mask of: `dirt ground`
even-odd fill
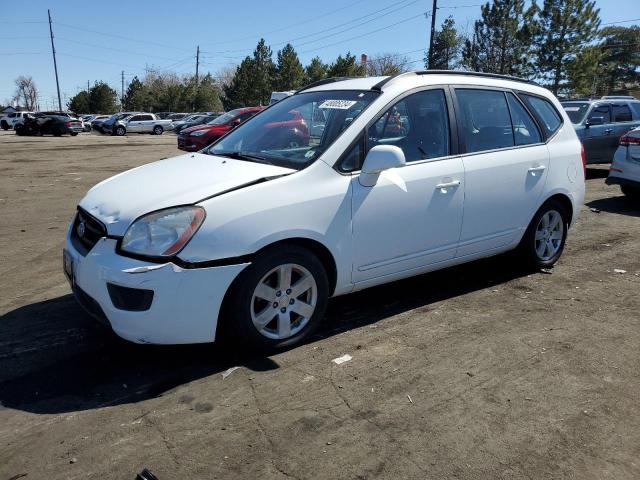
[[[106,137],[89,134],[59,138],[18,138],[10,132],[0,132],[0,292],[0,479],[131,479],[146,466],[160,479],[392,479],[640,479],[640,206],[627,201],[616,187],[605,186],[606,169],[590,169],[585,207],[570,234],[564,256],[551,274],[522,272],[508,256],[485,260],[331,300],[324,328],[310,343],[266,359],[219,345],[163,347],[130,345],[97,325],[75,303],[61,269],[61,252],[66,225],[85,191],[100,180],[131,167],[177,154],[175,135]],[[349,353],[353,360],[337,366],[331,359]]]

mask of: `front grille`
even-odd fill
[[[71,233],[71,240],[76,250],[84,256],[92,249],[99,240],[107,235],[106,227],[101,222],[90,215],[82,209],[78,208],[78,212],[75,219]]]

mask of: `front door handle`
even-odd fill
[[[460,186],[461,182],[459,180],[455,180],[449,182],[437,184],[435,188],[438,189],[445,189],[452,188]]]
[[[533,173],[537,172],[541,172],[545,170],[547,168],[543,165],[540,166],[532,167],[528,169],[528,171]]]

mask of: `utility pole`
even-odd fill
[[[436,17],[437,5],[437,0],[433,0],[433,4],[431,14],[431,23],[430,40],[429,44],[428,63],[428,69],[432,68],[433,44],[434,44],[435,28]]]
[[[48,17],[50,29],[50,34],[52,50],[54,64],[54,68],[56,80],[57,92],[58,99],[59,111],[62,112],[61,99],[60,92],[58,75],[56,58],[56,54],[54,44],[52,28],[52,22],[50,12],[48,8]]]
[[[199,46],[197,46],[196,64],[196,68],[195,75],[196,85],[198,84],[199,72]]]
[[[122,70],[121,75],[121,110],[124,109],[124,70]]]
[[[87,94],[89,94],[90,88],[90,82],[91,81],[87,80]]]

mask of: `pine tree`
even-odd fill
[[[603,78],[602,84],[608,94],[619,93],[627,93],[630,88],[640,88],[640,26],[635,25],[630,27],[613,26],[602,29],[598,35],[603,39],[599,45],[602,52],[602,57],[600,61],[603,67]]]
[[[132,111],[143,110],[146,104],[146,88],[136,75],[129,84],[123,99],[123,109],[126,111]]]
[[[531,39],[536,31],[535,15],[538,10],[535,2],[525,11],[524,6],[524,0],[493,0],[492,5],[488,1],[481,9],[481,19],[475,22],[472,38],[465,41],[462,54],[462,64],[470,70],[520,76],[530,76],[532,67],[530,61]]]
[[[602,91],[601,86],[604,70],[602,64],[603,51],[598,45],[584,47],[573,59],[567,62],[565,66],[569,89],[574,95],[585,96],[596,95],[598,91]]]
[[[440,30],[435,32],[433,46],[431,67],[429,64],[428,51],[426,52],[424,60],[426,68],[447,70],[455,68],[459,61],[459,55],[462,47],[463,39],[459,36],[455,27],[455,21],[451,15],[443,23]]]
[[[595,6],[595,0],[545,0],[539,15],[540,28],[536,35],[537,55],[537,62],[540,74],[551,82],[550,89],[557,94],[563,81],[566,77],[566,64],[578,54],[589,43],[594,40],[600,24],[599,11]]]
[[[83,114],[92,113],[89,108],[89,96],[86,90],[82,90],[68,101],[68,109],[72,112],[79,114]]]
[[[228,110],[241,107],[253,105],[255,97],[253,89],[253,79],[254,63],[252,58],[247,56],[240,64],[237,68],[230,83],[224,87],[224,97],[223,101],[224,107]]]
[[[96,113],[107,114],[116,112],[118,109],[117,92],[104,82],[96,82],[93,87],[89,91],[89,112]]]
[[[276,67],[272,59],[272,52],[271,48],[267,46],[264,39],[261,39],[253,53],[253,66],[254,70],[252,75],[253,79],[253,89],[255,93],[255,101],[252,102],[253,105],[268,105],[273,89],[276,71]]]
[[[277,52],[277,61],[275,89],[281,91],[295,90],[301,88],[305,82],[305,71],[292,44],[287,44],[283,49]]]
[[[318,81],[327,77],[328,66],[322,62],[320,58],[317,56],[311,59],[311,61],[305,70],[306,76],[306,82],[310,83]]]
[[[348,52],[345,56],[339,55],[335,62],[328,68],[327,77],[360,77],[365,75],[365,66],[356,62],[356,57]]]

